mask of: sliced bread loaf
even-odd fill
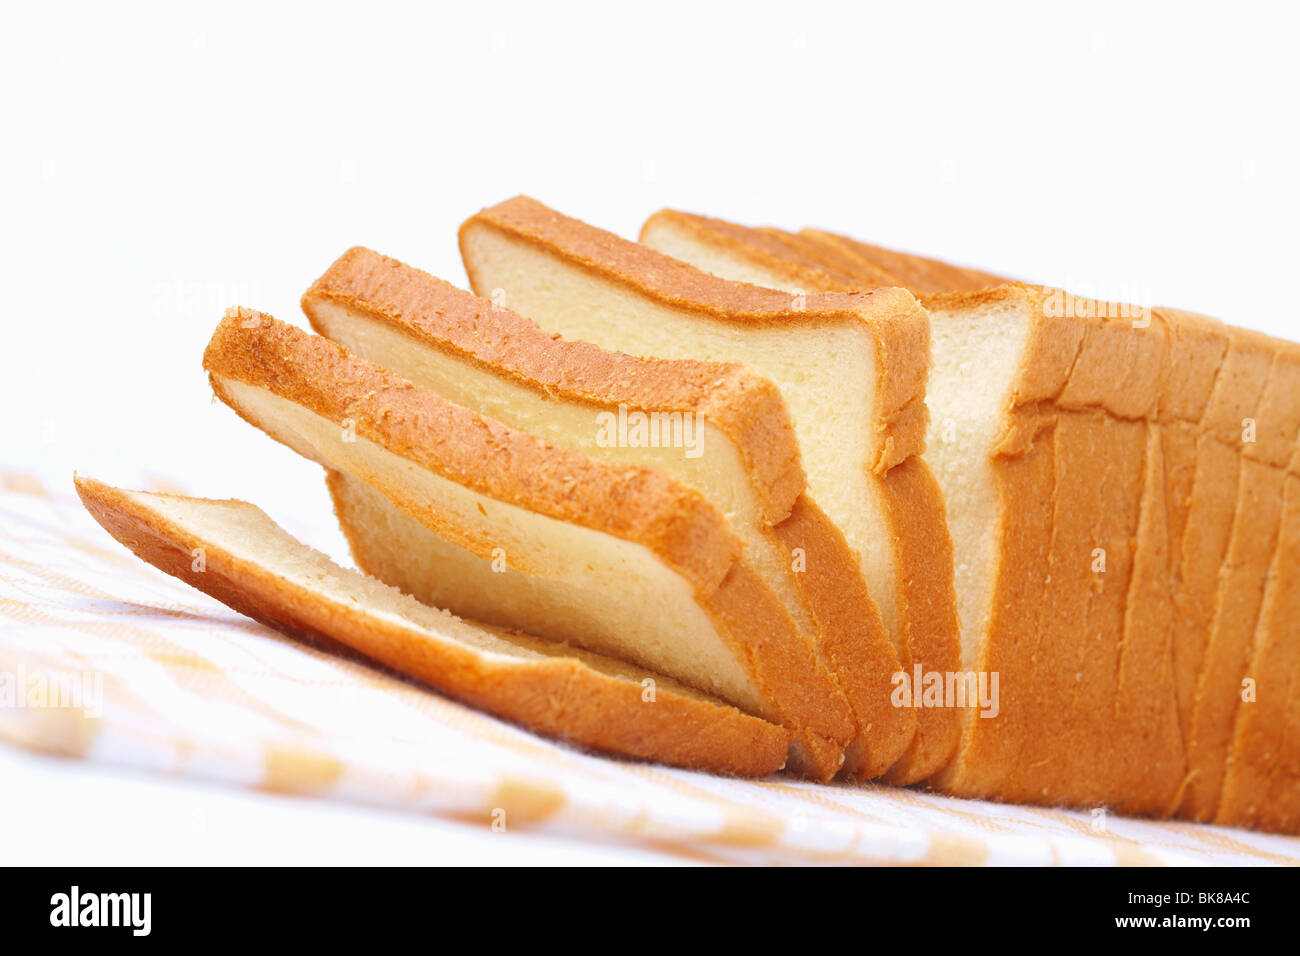
[[[87,509],[111,535],[145,561],[207,593],[232,608],[286,634],[325,646],[347,648],[468,704],[541,733],[602,752],[723,773],[760,777],[777,771],[785,761],[790,735],[784,730],[665,677],[610,658],[516,632],[475,624],[425,605],[376,580],[337,565],[287,534],[259,509],[243,501],[201,499],[123,490],[90,479],[76,478],[76,489]]]
[[[917,673],[942,676],[956,671],[959,655],[949,540],[944,529],[942,502],[932,476],[917,456],[924,434],[928,323],[912,297],[901,289],[849,296],[801,296],[724,281],[669,257],[561,215],[522,196],[482,212],[461,226],[461,249],[474,290],[529,317],[550,332],[636,355],[737,362],[776,384],[789,407],[808,475],[811,495],[839,527],[856,553],[911,685]],[[947,763],[957,740],[957,712],[943,706],[919,709],[917,739],[887,776],[894,782],[909,782],[929,776]]]
[[[378,253],[357,247],[344,254],[303,296],[303,307],[316,330],[351,351],[476,412],[595,457],[658,468],[704,494],[724,513],[744,545],[744,555],[785,606],[798,627],[814,641],[853,709],[858,733],[846,756],[844,773],[859,780],[883,773],[906,750],[916,730],[915,710],[891,706],[892,681],[901,666],[844,538],[803,490],[805,482],[792,427],[778,392],[770,383],[734,365],[642,359],[555,337],[525,318]],[[381,525],[349,518],[354,551],[370,554],[383,547],[366,539],[380,533]],[[339,512],[358,513],[364,505],[354,494]]]
[[[361,482],[432,534],[415,543],[394,534],[383,537],[406,577],[398,582],[358,556],[361,568],[426,602],[479,620],[573,643],[666,674],[792,730],[791,767],[820,780],[835,775],[854,731],[846,701],[784,607],[745,559],[722,514],[697,492],[650,468],[600,462],[501,425],[412,384],[380,366],[353,357],[336,344],[250,311],[232,310],[217,329],[204,357],[215,393],[248,421],[301,454]]]

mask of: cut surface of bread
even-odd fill
[[[710,771],[751,776],[772,774],[784,764],[789,739],[787,731],[671,680],[617,660],[516,632],[482,626],[429,607],[376,580],[340,566],[287,534],[257,507],[242,501],[202,499],[124,490],[78,476],[75,487],[87,509],[111,535],[145,561],[207,593],[232,608],[290,636],[349,649],[464,702],[548,736],[602,752]]]
[[[577,644],[666,674],[793,730],[792,768],[823,780],[837,772],[853,730],[846,701],[784,608],[740,554],[742,548],[719,511],[697,492],[650,468],[599,462],[482,417],[339,347],[257,313],[234,310],[222,321],[204,357],[216,394],[251,423],[305,456],[363,482],[438,536],[446,547],[404,557],[425,576],[421,587],[405,587],[417,598],[474,618]],[[385,577],[359,560],[363,570]]]
[[[378,253],[356,247],[343,255],[303,296],[303,307],[316,330],[351,351],[472,410],[596,457],[656,467],[702,493],[721,509],[744,545],[744,555],[781,601],[801,631],[812,636],[853,709],[858,731],[843,771],[861,779],[882,774],[906,750],[916,729],[915,711],[892,706],[890,696],[899,661],[843,537],[802,490],[804,478],[789,418],[774,385],[735,366],[701,362],[641,359],[554,337],[530,320]],[[354,552],[384,552],[381,542],[368,542],[385,524],[349,517]],[[360,515],[365,509],[356,499],[339,514]],[[337,493],[347,479],[341,476],[330,483]]]
[[[561,215],[522,196],[480,213],[461,226],[461,250],[474,290],[534,320],[548,332],[639,356],[735,362],[777,385],[790,411],[809,481],[810,494],[842,532],[855,553],[910,682],[916,666],[926,674],[955,672],[959,654],[950,552],[938,490],[925,466],[916,459],[924,434],[928,323],[912,297],[900,289],[862,295],[798,295],[725,281],[669,257]],[[957,714],[949,708],[919,708],[917,738],[886,778],[897,783],[923,779],[947,763],[957,740]]]

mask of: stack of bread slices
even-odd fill
[[[342,568],[288,536],[251,504],[131,492],[78,478],[80,496],[102,525],[144,559],[281,631],[357,652],[501,717],[596,751],[722,773],[927,785],[955,795],[1087,807],[1297,831],[1300,819],[1300,513],[1300,347],[1185,312],[1101,303],[812,230],[792,234],[664,210],[649,219],[635,244],[520,197],[473,215],[459,232],[471,293],[368,249],[350,249],[302,297],[313,334],[245,308],[229,310],[203,356],[214,392],[241,418],[321,466],[359,572]]]

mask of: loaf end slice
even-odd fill
[[[290,536],[257,507],[238,500],[212,500],[129,491],[78,476],[75,486],[86,508],[109,533],[139,557],[244,614],[290,636],[330,647],[342,646],[461,701],[540,733],[600,752],[721,773],[760,777],[777,771],[785,761],[789,735],[784,730],[666,678],[616,660],[511,631],[480,626],[425,605],[380,582],[340,566]]]

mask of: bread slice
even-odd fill
[[[145,561],[207,593],[228,606],[286,634],[315,643],[348,648],[461,701],[540,733],[601,752],[703,770],[747,776],[771,775],[784,764],[789,741],[788,732],[669,679],[607,657],[519,633],[475,624],[422,604],[383,583],[340,566],[287,534],[257,507],[239,500],[211,500],[124,490],[78,476],[75,486],[86,508],[111,535]]]
[[[505,427],[414,385],[318,336],[309,335],[259,313],[233,309],[219,326],[203,358],[215,392],[246,420],[305,456],[365,483],[437,535],[440,551],[422,541],[417,552],[394,536],[387,544],[420,580],[405,588],[417,599],[476,619],[576,644],[666,674],[792,730],[791,767],[813,778],[828,779],[838,770],[853,730],[847,705],[809,643],[802,639],[785,609],[745,560],[721,513],[698,493],[649,468],[602,463]]]
[[[954,792],[1027,801],[1082,805],[1123,802],[1133,812],[1162,812],[1181,781],[1182,764],[1169,657],[1169,600],[1163,587],[1165,519],[1162,496],[1145,492],[1146,478],[1163,467],[1158,430],[1145,419],[1155,411],[1160,356],[1166,346],[1159,326],[1143,331],[1096,308],[1057,310],[1052,291],[1012,285],[979,292],[925,296],[934,331],[934,368],[930,398],[935,427],[927,453],[946,495],[955,547],[967,666],[1000,674],[1001,713],[997,721],[969,721],[960,758],[940,782]],[[1120,737],[1117,728],[1142,726],[1141,737]],[[1132,547],[1134,541],[1150,543],[1145,553]]]
[[[474,290],[533,319],[549,332],[637,355],[737,362],[778,385],[790,411],[809,478],[809,492],[838,526],[855,551],[910,682],[918,666],[925,675],[955,672],[959,645],[950,571],[951,551],[944,529],[942,503],[930,472],[917,457],[925,427],[927,321],[913,298],[901,289],[849,296],[800,296],[723,281],[673,259],[561,215],[522,196],[477,214],[461,226],[461,249]],[[949,707],[920,708],[917,738],[886,778],[896,783],[924,779],[947,763],[957,739],[957,713]]]
[[[892,679],[901,667],[843,537],[803,490],[805,480],[792,427],[778,392],[770,383],[735,366],[691,361],[657,361],[604,352],[592,345],[555,338],[529,320],[413,268],[360,247],[342,255],[303,297],[303,307],[315,330],[351,351],[474,411],[595,457],[658,468],[705,495],[722,511],[745,546],[745,556],[785,606],[798,627],[815,642],[854,711],[857,732],[843,771],[858,780],[881,774],[904,753],[916,731],[915,710],[891,706]],[[355,553],[374,554],[380,526],[360,519],[364,505],[355,497],[338,511],[359,517],[346,520]],[[647,430],[637,441],[616,434],[619,421]]]

